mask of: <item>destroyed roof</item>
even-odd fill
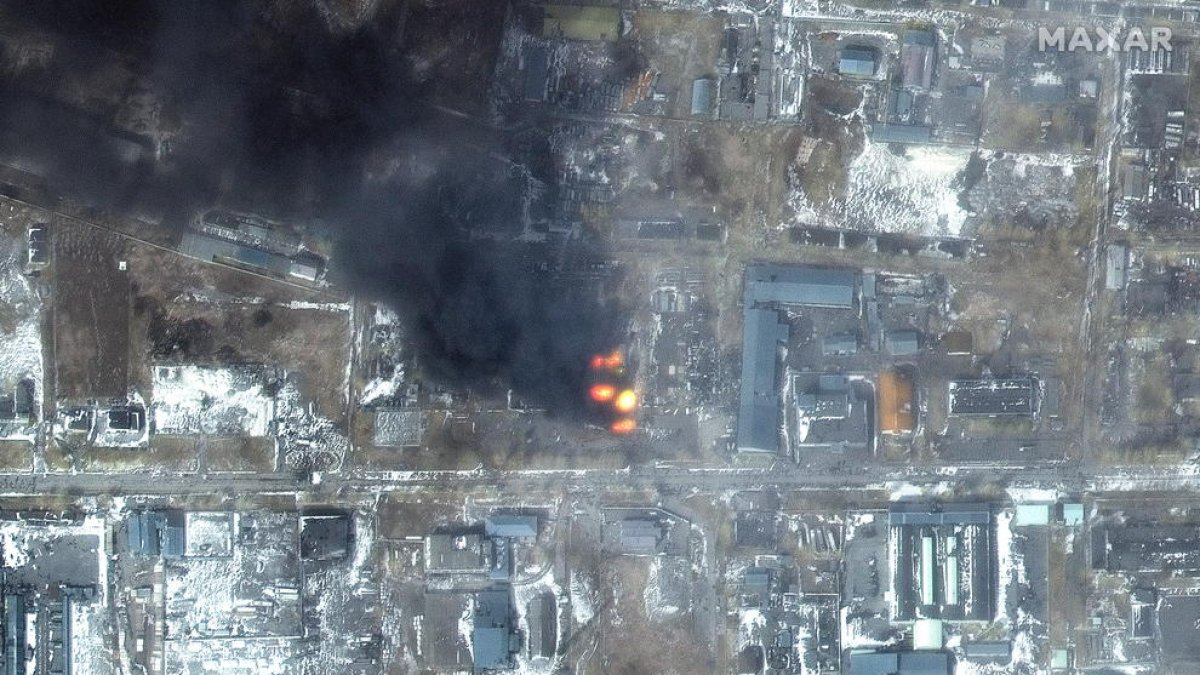
[[[488,553],[484,546],[485,542],[482,536],[476,533],[462,534],[439,534],[429,535],[426,539],[426,565],[430,571],[461,572],[486,572],[490,566]]]
[[[416,409],[384,408],[375,411],[374,445],[381,447],[412,447],[420,445],[426,429],[426,417],[424,412]]]
[[[344,558],[348,555],[351,537],[351,521],[348,513],[306,515],[301,518],[300,546],[301,556],[306,559],[319,560],[330,560]]]
[[[1032,415],[1035,410],[1035,383],[1031,377],[1024,378],[959,380],[951,381],[948,386],[950,415],[972,415],[987,416],[1010,415]]]
[[[620,542],[622,550],[627,553],[644,554],[655,553],[663,533],[661,525],[655,521],[640,519],[628,519],[620,521]]]

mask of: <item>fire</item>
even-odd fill
[[[598,354],[593,356],[590,361],[590,365],[593,370],[603,370],[616,371],[621,369],[624,365],[624,358],[620,350],[615,350],[609,354]]]
[[[627,434],[633,432],[636,428],[636,421],[631,418],[623,418],[615,421],[610,427],[610,432],[617,434]]]
[[[602,403],[612,401],[616,394],[616,390],[614,386],[610,384],[603,383],[593,385],[589,391],[590,398],[594,401]]]
[[[621,413],[630,413],[634,411],[637,406],[638,400],[637,394],[632,389],[625,389],[618,394],[614,400],[614,408]]]

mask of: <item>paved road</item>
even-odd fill
[[[614,471],[430,471],[324,477],[317,485],[286,474],[201,475],[197,474],[0,474],[0,496],[47,494],[96,495],[231,496],[302,492],[317,498],[359,493],[402,492],[433,488],[473,491],[501,490],[509,493],[561,489],[580,492],[653,487],[666,494],[737,489],[777,488],[783,490],[835,491],[896,489],[905,484],[927,487],[943,484],[964,487],[997,483],[1025,487],[1055,487],[1067,493],[1098,493],[1200,490],[1200,473],[1172,468],[1108,468],[1084,475],[1066,464],[1016,467],[974,466],[915,469],[870,467],[858,471],[835,474],[814,474],[792,466],[746,469],[643,467]]]

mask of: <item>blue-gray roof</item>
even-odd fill
[[[6,675],[25,673],[26,664],[25,651],[27,642],[26,637],[26,623],[25,600],[23,595],[8,593],[3,596],[4,608],[4,662]]]
[[[839,71],[844,75],[863,77],[870,77],[874,75],[876,64],[876,55],[873,50],[863,47],[848,46],[842,49],[839,61]]]
[[[887,349],[890,354],[899,356],[913,354],[919,351],[919,334],[914,330],[893,330],[886,333],[885,338],[885,342]]]
[[[188,232],[183,235],[178,251],[186,256],[209,262],[216,261],[249,266],[285,276],[290,272],[291,264],[289,259],[285,256],[254,248],[230,241],[205,235]]]
[[[715,82],[710,78],[699,78],[693,81],[692,92],[691,115],[708,115],[712,113],[714,105]]]
[[[1005,639],[997,641],[964,641],[962,645],[963,653],[966,658],[974,660],[994,661],[1008,661],[1011,657],[1011,643]]]
[[[822,338],[822,351],[824,355],[843,354],[852,354],[857,352],[857,334],[850,332],[843,332],[827,335]]]
[[[763,264],[746,267],[746,307],[758,303],[775,303],[852,309],[857,275],[852,271],[772,264]]]
[[[871,136],[874,141],[882,143],[929,143],[932,139],[932,128],[927,126],[914,125],[877,124],[872,127]]]
[[[186,540],[185,531],[185,515],[183,511],[173,510],[166,513],[165,526],[162,530],[162,552],[165,557],[184,557]]]
[[[473,626],[471,639],[474,670],[506,668],[510,662],[511,605],[509,592],[500,590],[486,590],[475,593],[475,603],[473,617]]]
[[[494,514],[487,517],[484,522],[486,534],[490,537],[536,538],[538,529],[537,516],[505,514]]]
[[[989,524],[991,519],[991,508],[987,503],[934,504],[919,502],[903,502],[892,505],[889,511],[889,526],[981,525]]]
[[[851,652],[849,675],[949,675],[952,662],[949,654],[945,652],[929,651],[908,651],[904,652]]]
[[[525,49],[524,54],[525,67],[524,88],[524,98],[532,101],[540,101],[545,100],[548,80],[548,55],[545,48],[538,46],[530,46]]]
[[[787,341],[788,326],[781,322],[777,310],[748,308],[744,312],[744,329],[741,386],[737,439],[739,452],[778,452],[780,406],[776,368],[777,351],[781,342]]]

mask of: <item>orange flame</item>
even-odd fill
[[[616,371],[624,366],[624,358],[620,350],[615,350],[608,355],[600,354],[594,355],[590,361],[590,365],[593,370],[605,370]]]
[[[618,412],[625,413],[631,413],[636,409],[638,402],[638,396],[632,389],[627,389],[620,392],[614,400],[614,407]]]
[[[636,428],[636,421],[631,418],[622,418],[612,423],[610,427],[610,432],[617,434],[627,434],[633,432]]]
[[[615,388],[612,384],[600,383],[592,386],[589,391],[590,398],[596,402],[607,402],[612,400],[616,394]]]

